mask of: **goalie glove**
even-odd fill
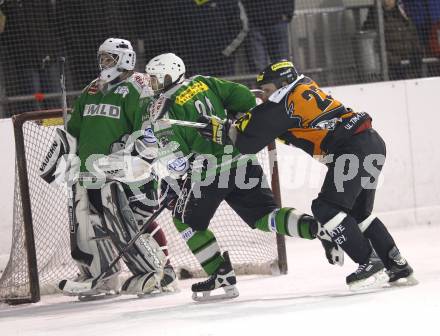
[[[202,136],[211,141],[221,145],[228,145],[233,144],[228,134],[232,124],[232,120],[226,119],[222,120],[216,116],[200,116],[197,121],[203,123],[207,124],[205,128],[197,129]]]
[[[48,183],[57,185],[62,184],[65,182],[69,182],[73,184],[77,177],[79,170],[79,159],[76,155],[77,145],[77,140],[67,132],[60,128],[57,128],[53,141],[39,168],[39,175]]]
[[[134,183],[136,184],[145,183],[155,177],[155,174],[150,163],[147,162],[140,157],[132,156],[132,148],[128,148],[106,156],[103,156],[93,161],[93,168],[99,177],[105,177],[106,180],[111,181],[113,180],[128,184]]]

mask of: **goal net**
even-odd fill
[[[24,113],[13,118],[16,146],[16,166],[13,213],[13,237],[9,261],[0,279],[0,300],[12,303],[37,302],[42,294],[56,293],[59,280],[74,277],[78,271],[70,255],[70,248],[67,206],[67,194],[65,188],[50,186],[38,176],[38,169],[53,138],[55,129],[60,122],[61,110]],[[280,271],[285,274],[287,268],[285,256],[284,238],[273,234],[250,229],[226,203],[222,203],[210,225],[218,240],[221,249],[228,251],[237,274],[270,274]],[[183,269],[195,277],[204,275],[199,264],[175,228],[169,211],[165,211],[158,217],[158,222],[167,236],[171,262],[180,274]],[[259,160],[270,179],[270,159],[267,149],[258,155]],[[277,182],[277,175],[273,174],[272,183]]]

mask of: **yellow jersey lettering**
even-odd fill
[[[195,81],[192,85],[188,86],[185,90],[178,95],[175,100],[176,104],[182,106],[197,94],[201,92],[207,91],[209,90],[208,86],[204,83],[199,81]]]

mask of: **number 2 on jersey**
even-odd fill
[[[326,94],[323,98],[324,93],[316,87],[311,85],[309,90],[305,90],[302,94],[302,96],[305,100],[309,101],[309,100],[314,98],[317,104],[318,109],[324,112],[326,111],[328,107],[332,104],[333,100],[331,96]]]
[[[214,108],[211,102],[208,97],[205,96],[204,99],[205,99],[205,103],[200,100],[196,100],[194,103],[196,109],[198,113],[205,116],[209,116],[213,114]]]

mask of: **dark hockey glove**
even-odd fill
[[[160,185],[160,203],[165,202],[167,210],[173,211],[175,206],[181,190],[181,186],[183,185],[183,179],[175,179],[169,176],[168,176],[161,180]]]
[[[199,128],[198,130],[201,135],[207,139],[218,144],[223,145],[233,144],[232,143],[228,135],[230,128],[232,124],[232,121],[228,119],[223,120],[215,116],[199,116],[198,122],[207,124],[206,128]]]

